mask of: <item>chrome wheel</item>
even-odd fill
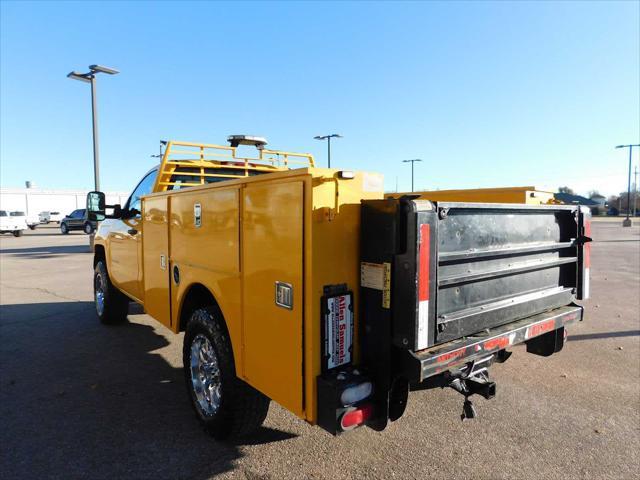
[[[95,303],[96,309],[98,316],[102,316],[104,312],[105,306],[105,292],[107,288],[105,281],[101,273],[96,273],[94,280],[94,287]]]
[[[221,384],[220,371],[217,357],[211,342],[204,334],[198,334],[194,338],[191,344],[190,353],[190,362],[191,382],[194,395],[200,410],[206,416],[214,415],[220,407],[221,399]]]

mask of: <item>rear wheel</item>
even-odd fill
[[[86,222],[84,225],[84,231],[86,234],[90,234],[93,233],[93,227],[90,222]]]
[[[231,345],[219,310],[212,306],[196,309],[192,314],[186,330],[183,349],[183,365],[186,384],[196,415],[207,431],[216,439],[237,438],[251,433],[260,427],[267,415],[270,399],[241,380],[236,375]]]
[[[27,227],[31,230],[35,230],[36,229],[36,225],[30,225]]]
[[[15,237],[19,237],[23,235],[21,234],[24,233],[20,230],[16,230],[12,232]]]
[[[109,278],[107,270],[104,261],[100,260],[96,265],[94,271],[94,296],[97,316],[103,324],[111,324],[124,322],[127,318],[129,301],[128,297],[114,287]]]
[[[64,223],[61,223],[60,228],[62,234],[67,234],[69,233],[69,229],[66,223],[62,222]]]

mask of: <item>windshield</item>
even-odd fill
[[[3,210],[0,210],[0,216],[3,217],[8,216],[7,212]]]

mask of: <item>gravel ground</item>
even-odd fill
[[[410,478],[477,479],[592,478],[603,479],[640,478],[640,227],[622,228],[620,219],[594,220],[592,258],[592,299],[586,303],[586,320],[570,329],[570,341],[561,353],[547,359],[528,354],[519,346],[510,360],[491,369],[499,390],[495,399],[475,401],[480,417],[468,423],[459,421],[463,398],[451,390],[436,390],[412,393],[406,415],[381,434],[364,428],[336,438],[308,425],[273,403],[263,430],[248,441],[239,444],[217,443],[198,427],[189,405],[182,380],[180,352],[182,339],[132,307],[129,324],[104,328],[95,319],[92,301],[92,276],[88,237],[77,232],[64,237],[54,228],[42,227],[19,238],[3,235],[0,241],[0,472],[1,478],[101,478],[206,479],[218,476],[236,479],[327,478]]]

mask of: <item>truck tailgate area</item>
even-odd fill
[[[445,203],[438,205],[437,236],[436,315],[437,343],[451,340],[569,304],[573,300],[577,286],[578,254],[577,250],[578,228],[577,207],[543,207]]]
[[[384,330],[389,327],[393,346],[404,350],[419,351],[569,305],[582,294],[584,245],[589,240],[584,235],[585,213],[578,206],[497,204],[434,202],[408,197],[365,202],[363,206],[361,258],[361,294],[363,322],[368,329],[387,335]],[[382,282],[371,281],[377,269],[388,272]]]

